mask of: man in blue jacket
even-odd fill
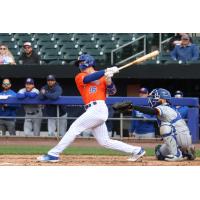
[[[172,60],[179,61],[185,63],[188,61],[195,61],[199,59],[199,47],[196,45],[191,43],[189,35],[185,34],[181,36],[181,43],[180,45],[176,45],[172,52],[171,51],[171,56]]]
[[[44,86],[42,88],[40,92],[39,97],[42,100],[47,100],[45,99],[53,100],[57,100],[62,94],[62,89],[60,85],[56,82],[56,79],[54,75],[48,75],[47,78],[47,84]],[[59,106],[59,110],[61,119],[60,118],[59,125],[59,135],[63,136],[65,134],[67,127],[67,114],[63,106]],[[56,134],[56,127],[58,130],[57,124],[57,120],[55,119],[48,119],[48,132],[49,136],[55,136]],[[48,117],[57,117],[57,106],[55,105],[46,105],[45,108],[46,113]]]
[[[154,116],[147,114],[145,114],[135,110],[133,110],[132,115],[134,118],[138,118],[140,120],[133,120],[131,124],[131,128],[130,132],[132,133],[134,137],[138,139],[149,138],[154,138],[155,136],[155,131],[154,122],[148,120],[154,120],[155,118]],[[141,88],[139,91],[139,97],[146,98],[148,97],[148,89],[146,88]]]
[[[8,131],[10,135],[16,135],[15,126],[16,109],[19,107],[15,105],[4,104],[0,104],[0,130],[2,131],[2,135],[6,135],[6,131]],[[16,95],[16,94],[13,90],[9,89],[11,88],[11,83],[9,79],[3,79],[2,84],[2,89],[3,89],[0,93],[0,95],[7,96],[8,98],[11,97],[15,97]],[[14,117],[12,118],[1,118],[3,117]]]
[[[24,134],[27,136],[32,136],[30,135],[39,136],[40,134],[41,123],[42,119],[41,120],[42,114],[41,105],[33,105],[27,104],[29,105],[24,105],[25,114],[24,127]],[[25,83],[25,87],[19,90],[19,91],[17,94],[17,98],[22,100],[23,99],[32,99],[38,96],[39,92],[39,90],[35,88],[34,81],[32,78],[27,78]]]

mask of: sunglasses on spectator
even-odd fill
[[[24,49],[30,49],[32,47],[28,46],[24,46]]]
[[[4,86],[6,86],[10,85],[10,83],[3,83]]]
[[[0,48],[0,50],[6,50],[8,48]]]

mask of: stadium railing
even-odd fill
[[[171,105],[188,106],[189,108],[188,115],[188,119],[187,121],[192,137],[193,142],[195,143],[199,141],[199,99],[197,98],[172,98],[171,101]],[[50,100],[39,100],[37,97],[33,99],[28,99],[20,100],[14,97],[10,97],[6,99],[0,99],[0,104],[18,104],[22,105],[27,104],[41,104],[43,105],[48,104],[57,105],[57,109],[58,105],[83,105],[82,97],[78,96],[63,96],[59,98],[59,99],[54,101]],[[107,105],[111,105],[114,103],[124,101],[129,101],[133,102],[134,105],[140,105],[147,106],[149,101],[145,98],[133,97],[111,97],[107,98],[106,103]],[[54,118],[58,119],[58,124],[59,122],[59,110],[58,108],[57,111],[57,117]],[[120,117],[120,120],[124,120],[123,117]],[[122,131],[123,129],[121,126],[120,130]],[[122,133],[119,134],[122,136]],[[0,118],[4,118],[6,117],[2,117]],[[128,119],[131,120],[132,118]]]

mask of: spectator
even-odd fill
[[[131,132],[134,137],[138,139],[147,138],[153,138],[155,137],[155,133],[154,122],[152,121],[145,121],[146,118],[147,119],[155,119],[155,117],[151,115],[141,113],[141,112],[133,110],[132,115],[135,119],[135,117],[137,118],[144,119],[144,120],[133,120],[131,126]],[[139,91],[139,97],[146,98],[148,97],[148,89],[146,88],[141,88]]]
[[[62,89],[58,83],[57,83],[54,75],[48,75],[47,78],[47,84],[43,87],[42,88],[40,92],[39,97],[42,100],[48,99],[51,100],[57,100],[62,94]],[[65,133],[67,128],[67,112],[65,112],[64,106],[59,106],[59,111],[61,119],[60,119],[59,123],[60,127],[60,131],[59,133],[62,137]],[[55,136],[56,132],[56,126],[58,130],[57,124],[57,120],[55,119],[48,119],[48,130],[49,136]],[[46,104],[45,109],[47,116],[52,117],[57,117],[57,106],[55,105],[47,105]]]
[[[2,135],[6,135],[6,131],[8,130],[9,134],[12,135],[16,135],[15,128],[15,122],[16,110],[18,106],[14,105],[4,104],[0,104],[0,117],[14,117],[12,118],[7,119],[3,118],[0,118],[0,130],[2,131]],[[9,79],[4,79],[2,83],[2,87],[3,89],[1,93],[0,91],[0,95],[16,97],[16,93],[12,90],[11,89],[11,83]]]
[[[176,110],[180,113],[182,118],[185,119],[187,119],[188,113],[188,108],[189,110],[188,106],[175,106]],[[174,97],[177,98],[183,98],[183,92],[179,90],[178,89],[175,93]]]
[[[30,136],[30,135],[39,136],[40,134],[41,120],[42,122],[41,116],[42,118],[42,113],[41,106],[39,105],[24,105],[25,115],[26,118],[24,122],[24,131],[25,135]],[[29,78],[27,78],[25,84],[25,88],[20,89],[18,93],[17,94],[17,98],[20,99],[30,98],[34,98],[39,95],[39,90],[35,88],[34,81],[33,79]]]
[[[0,47],[0,65],[10,64],[13,65],[17,64],[15,62],[15,60],[12,54],[9,50],[7,46],[3,44],[1,44]]]
[[[24,53],[23,51],[22,55],[19,58],[19,64],[27,65],[32,64],[40,64],[40,60],[41,60],[39,55],[32,49],[32,46],[30,42],[25,42],[23,46]]]
[[[188,61],[194,61],[198,60],[199,56],[199,49],[197,45],[191,43],[190,41],[190,37],[186,34],[183,34],[181,38],[181,43],[180,45],[176,45],[172,52],[171,53],[171,58],[175,61],[180,61],[186,63]]]
[[[188,34],[186,33],[177,33],[176,35],[172,37],[169,41],[169,45],[168,48],[171,52],[175,47],[176,45],[180,45],[181,43],[181,38],[184,34]],[[193,43],[192,39],[189,35],[190,41],[192,43]]]

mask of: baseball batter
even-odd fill
[[[71,144],[78,135],[85,130],[90,129],[92,130],[94,136],[100,145],[110,149],[122,151],[127,153],[131,155],[128,161],[136,161],[142,158],[145,153],[144,149],[140,147],[134,146],[124,143],[120,141],[110,139],[108,133],[105,123],[108,117],[108,109],[105,103],[106,93],[108,93],[111,95],[115,94],[116,90],[115,86],[111,79],[114,74],[119,72],[118,68],[116,67],[107,68],[106,70],[95,71],[94,67],[95,65],[95,61],[93,57],[88,54],[82,54],[78,59],[76,63],[79,67],[81,72],[75,76],[75,81],[78,89],[81,95],[85,105],[86,112],[79,117],[74,122],[58,144],[53,148],[49,151],[47,155],[38,156],[37,160],[41,162],[58,162],[60,153]]]
[[[163,139],[164,144],[156,146],[155,151],[156,156],[158,160],[175,161],[181,161],[184,157],[190,160],[195,160],[195,150],[193,144],[192,146],[192,141],[190,133],[188,127],[185,122],[181,117],[180,113],[175,110],[170,104],[171,95],[170,92],[163,88],[159,88],[152,91],[149,96],[149,102],[152,108],[148,107],[138,106],[132,105],[127,103],[127,106],[123,101],[121,104],[117,104],[113,105],[113,108],[119,110],[123,111],[122,106],[127,107],[127,109],[133,109],[148,114],[156,115],[157,117],[158,123],[160,127],[160,133]]]

